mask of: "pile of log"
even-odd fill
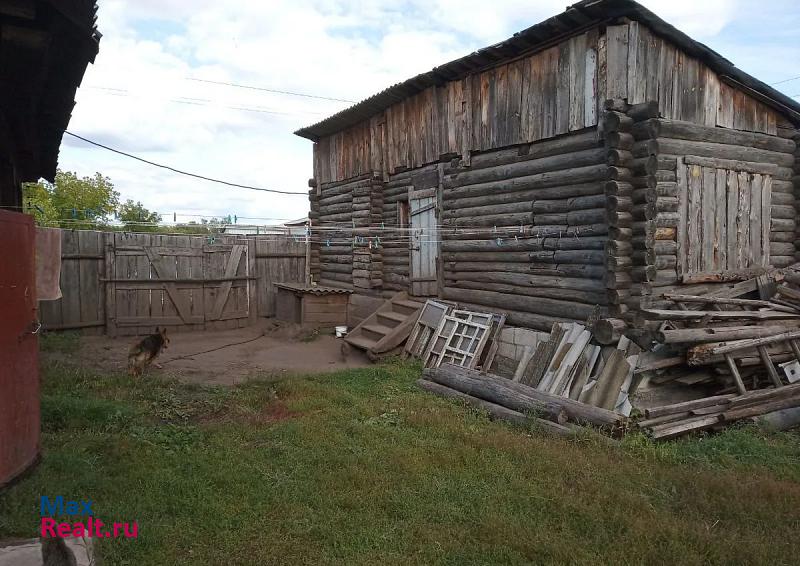
[[[630,326],[611,319],[589,320],[586,325],[555,322],[548,337],[525,349],[514,371],[507,378],[449,365],[425,371],[419,385],[427,391],[465,402],[488,412],[493,417],[521,424],[534,424],[559,435],[574,435],[577,425],[592,425],[616,434],[635,428],[658,440],[667,440],[698,431],[717,431],[739,421],[758,420],[773,428],[784,429],[800,425],[800,264],[735,284],[710,286],[704,294],[663,293],[664,308],[641,308],[642,320]],[[668,400],[670,404],[653,404],[652,399]]]
[[[645,349],[634,372],[634,380],[640,388],[652,391],[660,387],[684,387],[701,397],[686,402],[663,406],[642,408],[644,419],[638,422],[639,427],[656,439],[671,438],[699,430],[716,430],[739,420],[767,415],[800,406],[800,390],[793,383],[800,385],[800,273],[798,265],[784,270],[776,271],[727,287],[717,286],[706,294],[664,293],[662,298],[670,303],[668,308],[645,308],[641,310],[644,320],[625,332]]]

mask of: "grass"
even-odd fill
[[[97,516],[104,521],[138,521],[139,539],[101,541],[104,564],[298,564],[302,563],[393,564],[595,563],[624,564],[794,564],[800,548],[800,435],[788,433],[767,435],[744,427],[715,436],[657,445],[633,436],[617,447],[590,440],[566,441],[488,421],[485,415],[415,389],[418,367],[391,363],[373,368],[281,381],[255,380],[234,388],[203,387],[149,378],[134,382],[122,375],[99,375],[66,365],[47,364],[43,377],[43,461],[33,472],[0,497],[0,537],[36,535],[39,495],[93,500]]]

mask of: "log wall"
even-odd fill
[[[598,310],[607,315],[609,303],[606,254],[610,228],[605,192],[608,173],[607,154],[595,127],[551,140],[473,155],[469,168],[457,160],[443,169],[442,229],[443,298],[464,304],[508,312],[510,324],[549,331],[554,321],[584,320]]]

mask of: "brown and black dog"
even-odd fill
[[[128,362],[129,373],[133,376],[141,375],[146,367],[166,348],[169,343],[166,328],[160,329],[157,326],[156,333],[146,337],[136,344],[132,346],[129,351]]]

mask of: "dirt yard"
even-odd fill
[[[341,340],[327,334],[321,334],[292,325],[264,319],[258,326],[234,330],[181,333],[171,334],[169,346],[156,361],[161,367],[149,366],[148,373],[153,375],[164,374],[174,376],[190,382],[214,384],[235,385],[258,373],[290,374],[306,374],[330,372],[346,368],[358,368],[372,365],[364,353],[351,347],[346,361],[342,359]],[[98,370],[119,372],[126,370],[128,349],[140,338],[130,337],[82,336],[77,352],[49,352],[45,354],[49,360],[68,359],[73,363]]]

